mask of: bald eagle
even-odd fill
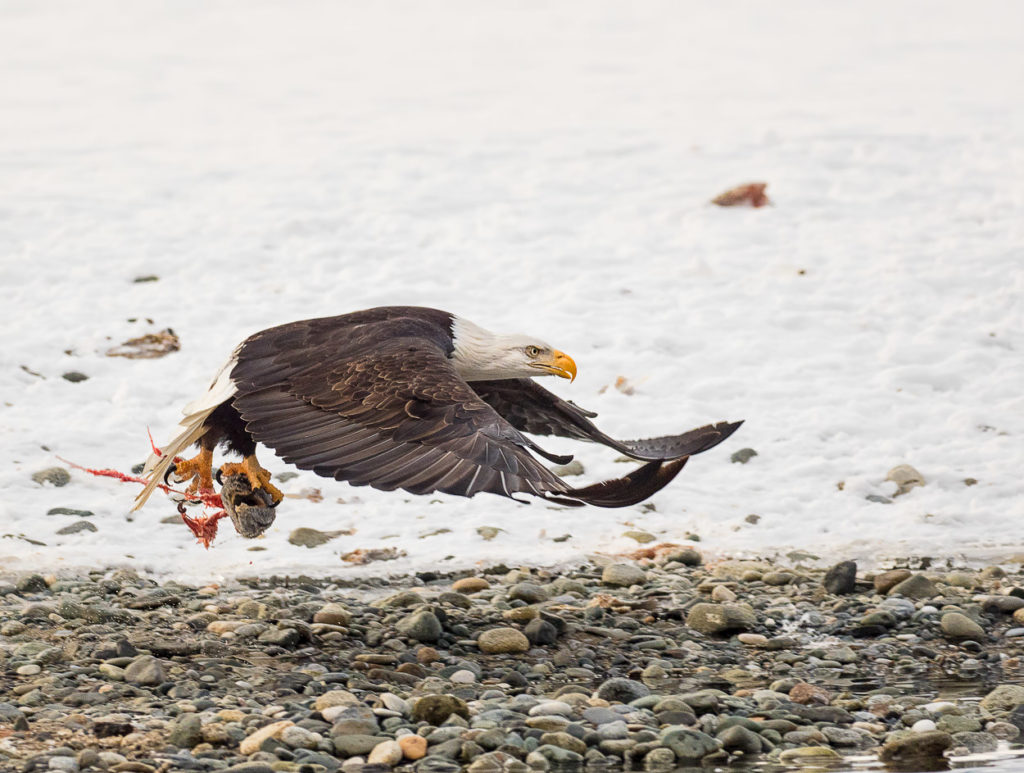
[[[417,495],[440,491],[470,497],[482,491],[512,498],[525,494],[567,505],[629,506],[648,498],[672,480],[691,456],[712,448],[733,433],[743,422],[718,422],[679,435],[620,442],[601,432],[590,420],[596,415],[560,398],[534,382],[532,377],[552,375],[573,380],[578,370],[570,356],[531,336],[493,334],[462,318],[436,309],[395,306],[289,323],[253,334],[239,345],[203,395],[185,407],[180,433],[146,462],[147,483],[132,508],[136,510],[169,475],[189,483],[189,495],[214,493],[213,452],[221,444],[244,459],[219,468],[223,476],[244,476],[249,486],[276,505],[283,498],[256,457],[257,444],[264,444],[287,462],[322,476],[388,491],[401,489]],[[622,478],[575,489],[533,456],[563,465],[573,458],[543,451],[527,434],[561,436],[600,443],[644,464]],[[192,459],[178,456],[194,443],[200,449]]]

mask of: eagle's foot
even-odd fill
[[[219,472],[223,480],[235,475],[241,475],[245,476],[252,490],[263,489],[271,496],[273,505],[277,505],[283,498],[284,494],[270,482],[271,473],[261,466],[254,454],[245,457],[242,463],[227,463],[221,466]]]
[[[180,481],[191,480],[186,490],[186,495],[190,497],[214,494],[214,487],[212,467],[213,450],[202,449],[196,456],[190,459],[177,461],[170,472]]]

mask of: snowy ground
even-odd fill
[[[319,574],[353,572],[338,557],[351,549],[395,546],[408,556],[359,571],[378,572],[494,563],[559,563],[637,547],[623,532],[638,528],[675,543],[695,532],[712,555],[773,554],[798,548],[828,558],[1008,556],[1024,550],[1024,100],[1024,5],[1017,2],[722,3],[718,2],[336,3],[181,2],[33,3],[0,4],[0,362],[0,572],[119,564],[195,578],[302,571]],[[668,433],[723,418],[748,421],[730,442],[698,458],[645,508],[560,510],[481,496],[473,500],[384,494],[302,474],[285,491],[320,487],[324,501],[287,500],[267,537],[253,543],[224,528],[211,551],[202,550],[183,526],[159,523],[174,508],[158,496],[132,518],[127,515],[136,487],[75,472],[66,487],[39,486],[30,474],[65,459],[126,470],[147,456],[146,426],[160,442],[171,436],[181,406],[201,390],[238,340],[271,324],[392,303],[428,305],[453,311],[495,331],[532,333],[571,353],[581,369],[577,382],[545,384],[599,414],[601,428],[621,437]],[[127,338],[169,326],[181,337],[182,351],[154,361],[105,357],[105,350]],[[775,207],[722,210],[706,202],[725,187],[765,179]],[[885,506],[864,497],[893,492],[885,472],[898,463],[914,464],[928,484]],[[591,481],[624,473],[613,452],[549,441],[552,450],[576,449]],[[287,533],[296,526],[357,530],[313,551],[287,544]],[[44,515],[58,505],[91,510],[98,532],[56,536],[75,517]],[[760,454],[746,465],[730,464],[730,454],[747,445]],[[603,389],[621,375],[637,385],[633,395]],[[490,542],[476,534],[481,525],[504,529]],[[90,376],[80,384],[60,378],[74,369]]]

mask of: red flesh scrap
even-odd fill
[[[192,494],[175,489],[165,484],[158,484],[158,488],[168,494],[174,493],[183,497],[189,502],[203,505],[206,508],[213,508],[217,511],[209,515],[205,514],[193,519],[185,513],[185,502],[178,502],[178,510],[184,522],[207,550],[217,534],[217,522],[220,518],[227,517],[221,496],[213,490],[201,490]],[[143,477],[128,474],[112,469],[98,469],[88,468],[57,456],[61,461],[70,466],[96,476],[111,477],[124,482],[136,482],[144,485],[149,482]],[[155,446],[150,435],[150,441],[155,455],[162,456],[160,449]]]

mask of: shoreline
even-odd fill
[[[371,762],[426,773],[508,771],[587,765],[668,770],[690,765],[774,764],[786,768],[811,760],[835,767],[882,759],[931,771],[953,760],[1003,760],[1024,753],[1016,743],[1024,723],[1024,575],[992,566],[976,571],[856,571],[847,563],[826,570],[755,561],[706,562],[697,549],[678,546],[655,551],[646,564],[618,559],[555,570],[504,566],[473,572],[425,572],[400,578],[348,577],[342,582],[306,577],[242,578],[199,586],[148,579],[128,570],[94,571],[72,579],[23,574],[15,585],[0,582],[0,665],[4,698],[0,705],[0,764],[19,770],[121,770],[354,771]]]

